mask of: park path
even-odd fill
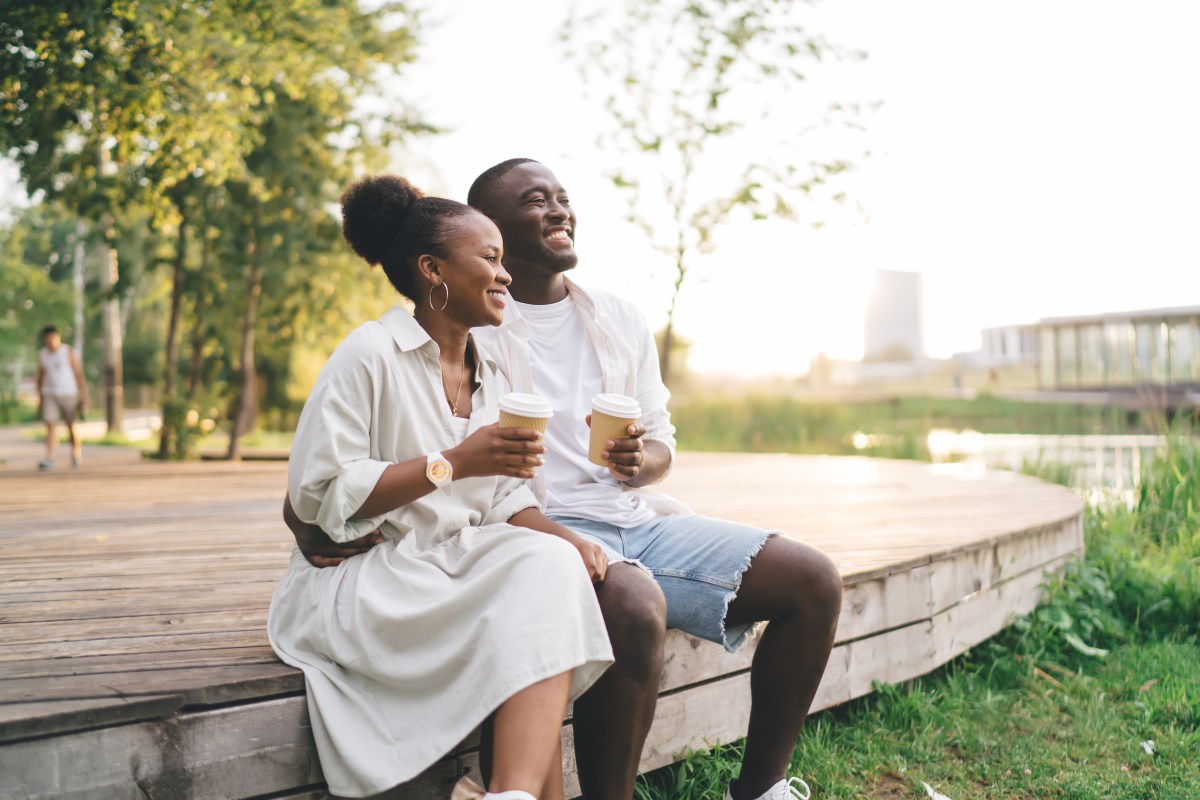
[[[20,425],[0,426],[0,472],[36,472],[38,463],[44,456],[43,423],[30,423]],[[153,447],[153,439],[146,439],[141,446],[116,446],[84,445],[82,469],[93,469],[98,467],[138,463],[141,459],[141,449]],[[137,433],[157,426],[158,412],[146,410],[131,410],[124,415],[125,428],[128,433]],[[77,430],[83,439],[98,438],[104,434],[105,424],[102,419],[92,419],[78,423]],[[58,448],[57,470],[71,470],[69,444],[64,441]]]

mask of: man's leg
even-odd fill
[[[834,564],[821,552],[798,541],[779,536],[768,539],[745,573],[737,595],[730,605],[725,624],[730,627],[762,620],[770,621],[761,637],[752,663],[751,678],[752,707],[742,769],[733,792],[735,800],[756,798],[785,777],[790,758],[820,682],[833,644],[842,598],[842,581]]]
[[[72,466],[78,466],[81,458],[81,443],[77,435],[76,424],[76,416],[75,418],[77,400],[72,400],[67,409],[63,409],[63,420],[67,429],[71,451]]]
[[[666,623],[666,600],[654,579],[638,566],[628,563],[612,564],[597,592],[616,661],[593,686],[575,702],[573,722],[576,759],[581,789],[585,800],[630,800],[642,749],[653,719],[662,670]]]
[[[45,457],[41,465],[53,465],[58,445],[58,439],[57,428],[55,420],[47,417],[44,421],[46,429],[45,444]],[[51,399],[44,402],[53,402]]]

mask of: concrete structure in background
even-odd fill
[[[994,368],[1036,364],[1038,359],[1038,326],[1031,324],[1000,326],[981,330],[982,345],[976,361],[977,365],[986,368]]]
[[[865,317],[864,362],[920,362],[925,360],[925,350],[921,275],[919,273],[877,269],[873,273],[873,279]]]

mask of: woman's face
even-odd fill
[[[447,258],[440,260],[442,278],[449,290],[449,298],[444,311],[468,328],[486,325],[499,325],[503,319],[503,310],[509,298],[506,287],[511,283],[511,278],[503,266],[503,243],[499,230],[493,222],[482,214],[476,213],[455,219],[455,229],[446,244]],[[444,288],[434,288],[432,303],[440,309]]]

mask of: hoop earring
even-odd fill
[[[433,305],[433,294],[438,285],[438,284],[431,286],[429,294],[429,305],[432,310],[437,311],[443,311],[447,307],[449,298],[449,291],[448,284],[443,282],[441,285],[445,290],[445,299],[440,309]]]

